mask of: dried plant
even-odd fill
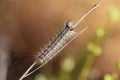
[[[73,25],[71,23],[67,23],[64,29],[59,32],[59,34],[57,34],[56,38],[52,39],[54,40],[50,42],[47,47],[46,47],[34,57],[36,57],[36,60],[26,71],[20,78],[19,80],[22,80],[26,77],[30,75],[39,69],[43,66],[49,61],[63,49],[72,41],[80,34],[84,32],[88,27],[85,27],[81,32],[77,33],[75,30],[75,29],[78,25],[79,24],[80,24],[82,20],[94,10],[100,5],[101,0],[100,0],[91,8]],[[37,64],[41,65],[40,66],[32,71],[30,70]]]

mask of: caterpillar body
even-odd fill
[[[65,28],[61,31],[60,32],[52,42],[43,50],[38,54],[37,58],[40,64],[41,62],[41,64],[45,63],[45,62],[50,60],[50,58],[51,60],[53,56],[54,57],[58,52],[65,44],[66,43],[73,38],[76,34],[76,33],[70,24],[71,23],[67,23]]]

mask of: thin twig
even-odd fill
[[[37,63],[36,60],[26,71],[20,78],[19,80],[23,80],[29,72]]]
[[[24,78],[30,75],[39,69],[43,66],[56,55],[56,53],[58,53],[63,49],[72,41],[80,34],[87,29],[87,27],[85,28],[79,33],[73,37],[70,41],[66,42],[66,44],[61,48],[57,51],[56,52],[55,55],[53,55],[46,60],[44,61],[46,62],[44,62],[37,68],[31,72],[30,71],[37,63],[37,61],[34,62],[27,70],[20,78],[19,80],[23,80]],[[73,28],[71,29],[77,28],[75,27],[79,25],[77,24],[80,24],[82,20],[94,10],[100,5],[101,0],[99,0],[90,10],[89,9],[87,13],[84,14],[86,15],[84,15],[72,26],[67,26]],[[66,33],[65,32],[65,34],[66,34]],[[53,47],[53,49],[54,49],[54,48]],[[46,56],[45,55],[45,57],[46,57]]]
[[[81,20],[82,22],[85,17],[86,19],[86,15],[87,16],[94,10],[99,6],[100,6],[100,4],[102,0],[100,0],[88,10],[89,11],[85,13],[76,23],[72,26],[73,28],[77,27],[77,25],[81,23]]]

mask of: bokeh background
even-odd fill
[[[78,26],[76,30],[80,31],[86,26],[90,27],[89,28],[77,38],[73,41],[53,59],[43,67],[37,72],[31,76],[29,80],[120,80],[120,0],[103,0],[100,6],[94,11]],[[40,49],[42,48],[54,37],[55,33],[65,26],[66,22],[70,22],[74,23],[88,10],[98,1],[96,0],[0,0],[0,31],[1,31],[3,35],[8,36],[11,40],[8,42],[12,45],[9,47],[10,63],[8,75],[8,80],[17,80],[16,78],[20,77],[32,62],[34,60],[33,58],[39,50]]]

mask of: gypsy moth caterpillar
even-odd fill
[[[64,50],[64,46],[65,47],[74,39],[80,34],[88,28],[84,28],[81,32],[77,33],[76,33],[74,29],[75,29],[78,24],[88,15],[100,5],[101,0],[100,0],[94,5],[93,6],[90,10],[86,11],[88,12],[84,14],[74,25],[70,25],[70,23],[68,23],[65,27],[58,35],[46,48],[41,51],[41,53],[36,56],[37,59],[36,60],[27,70],[20,78],[19,80],[24,80],[22,79],[30,75],[39,69],[44,65],[56,55],[58,54],[56,53],[59,53],[63,48]],[[40,63],[40,66],[31,72],[29,71],[38,63]]]
[[[44,49],[42,50],[44,51],[39,52],[41,53],[37,55],[38,62],[39,61],[42,65],[42,63],[46,62],[46,60],[52,59],[50,58],[58,53],[56,53],[59,49],[60,51],[60,47],[61,49],[65,44],[66,43],[73,37],[75,36],[76,32],[73,30],[72,29],[70,25],[68,24],[66,24],[66,27],[61,31],[60,32],[58,35],[59,36],[55,36],[57,37]]]

